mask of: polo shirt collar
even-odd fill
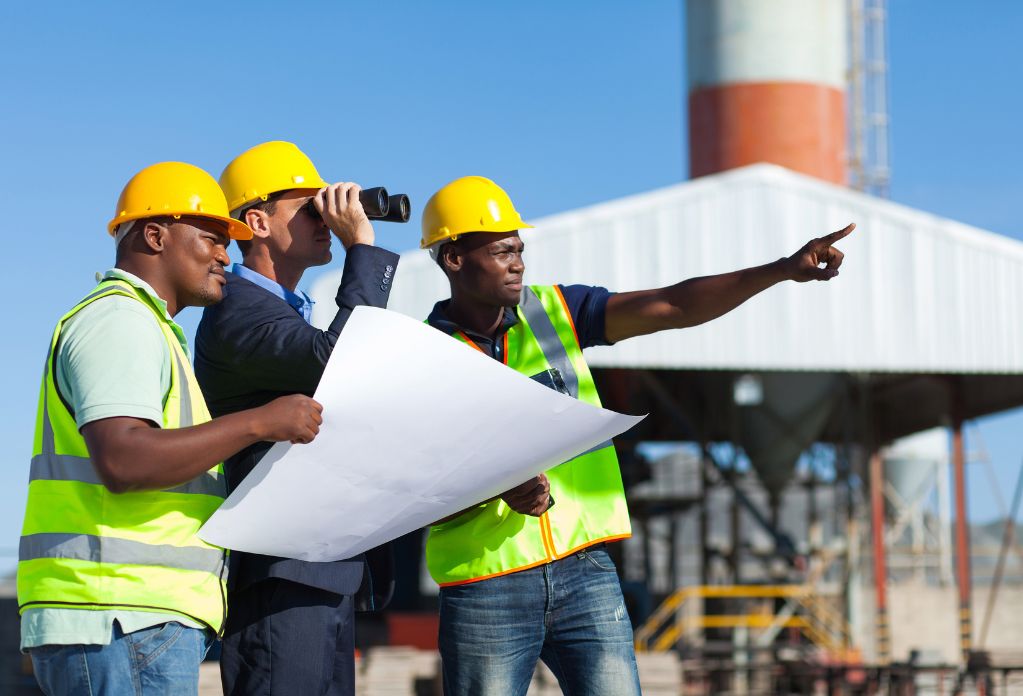
[[[127,283],[143,293],[151,302],[152,306],[157,309],[175,335],[185,355],[189,355],[188,341],[182,329],[169,314],[166,301],[158,295],[151,285],[134,274],[115,267],[109,270],[103,275],[102,280],[115,279]]]
[[[462,331],[471,338],[483,340],[488,342],[495,338],[490,336],[482,336],[457,324],[448,317],[446,311],[450,303],[450,299],[436,303],[428,318],[428,323],[450,335],[458,331]],[[514,308],[505,307],[501,326],[496,334],[501,336],[520,321]]]
[[[169,314],[166,301],[158,295],[151,285],[137,276],[131,273],[115,267],[110,269],[102,276],[102,280],[114,279],[123,281],[144,293],[160,311],[163,317],[168,321],[173,323],[173,319]]]

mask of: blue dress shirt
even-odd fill
[[[239,263],[235,263],[230,272],[263,288],[284,300],[302,316],[306,322],[311,322],[312,311],[314,302],[303,290],[296,293],[255,271]]]

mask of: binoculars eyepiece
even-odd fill
[[[368,218],[371,219],[392,222],[404,223],[408,221],[411,211],[411,206],[409,198],[406,194],[397,194],[389,195],[385,187],[374,187],[361,190],[359,194],[359,199]],[[313,218],[321,217],[311,198],[302,208]]]

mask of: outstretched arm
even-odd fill
[[[803,282],[814,280],[826,281],[836,276],[844,255],[833,245],[855,229],[854,223],[841,230],[809,242],[793,255],[768,264],[723,274],[689,279],[669,287],[616,294],[609,298],[606,309],[606,338],[612,342],[664,330],[694,326],[717,318],[734,309],[755,295],[784,280]]]

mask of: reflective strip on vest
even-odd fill
[[[185,570],[193,570],[219,575],[223,567],[223,552],[217,548],[183,547],[149,544],[125,539],[79,534],[51,533],[40,533],[21,537],[19,548],[19,560],[24,561],[45,558],[53,558],[117,564],[162,566]]]
[[[579,383],[577,373],[551,320],[540,300],[531,286],[526,286],[523,291],[520,304],[520,308],[535,336],[545,357],[552,366],[558,369],[572,397],[579,399]],[[612,440],[607,440],[578,455],[580,457],[613,445]]]
[[[179,378],[179,382],[185,382],[185,389],[179,389],[181,394],[179,412],[179,422],[178,427],[188,427],[194,425],[193,410],[190,391],[187,387],[187,381],[184,381],[182,377],[185,373],[185,367],[182,362],[180,356],[176,350],[172,350],[177,366]]]
[[[545,356],[551,365],[559,370],[571,396],[579,399],[579,386],[578,377],[565,348],[550,318],[540,300],[531,287],[526,286],[523,291],[521,301],[519,305]]]
[[[31,458],[30,481],[44,480],[49,481],[70,481],[98,485],[104,485],[90,459],[71,455],[41,454]],[[204,495],[224,497],[225,483],[216,471],[210,471],[182,485],[163,491],[170,493]]]

